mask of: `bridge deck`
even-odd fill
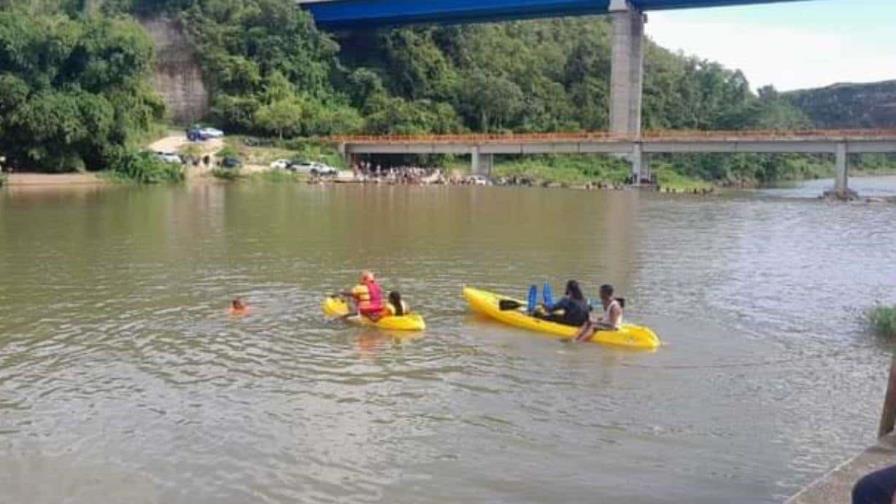
[[[415,144],[424,143],[457,144],[531,143],[554,142],[605,142],[609,143],[626,142],[694,142],[717,141],[725,142],[774,141],[827,141],[832,142],[874,140],[896,140],[896,129],[869,129],[867,130],[812,130],[790,131],[759,130],[751,131],[652,131],[644,133],[640,138],[631,138],[601,131],[591,132],[530,133],[522,134],[458,134],[436,135],[355,135],[326,137],[327,141],[334,143],[369,144]]]
[[[468,154],[474,149],[483,154],[630,154],[636,150],[643,153],[836,153],[839,146],[846,153],[896,153],[896,130],[847,130],[843,131],[798,131],[788,132],[766,131],[698,132],[669,131],[665,132],[650,132],[637,139],[600,132],[494,135],[469,134],[461,135],[377,136],[344,136],[328,137],[325,141],[344,146],[344,151],[349,154]]]

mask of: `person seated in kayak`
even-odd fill
[[[582,292],[578,282],[574,280],[567,281],[564,297],[557,302],[550,306],[545,305],[543,310],[536,310],[533,315],[538,318],[566,325],[579,327],[589,321],[589,317],[590,307]]]
[[[386,304],[385,311],[386,316],[403,316],[409,314],[410,310],[407,304],[403,301],[399,292],[397,291],[391,291],[388,296],[388,303]]]
[[[604,312],[602,316],[598,317],[595,321],[588,320],[582,327],[575,337],[575,341],[582,342],[587,341],[591,339],[596,331],[615,331],[621,328],[623,321],[623,315],[624,299],[620,298],[614,298],[614,289],[612,285],[606,284],[600,287],[599,293]]]
[[[346,317],[354,315],[358,315],[363,316],[375,321],[381,318],[384,307],[382,290],[375,278],[373,273],[369,271],[364,271],[361,275],[359,284],[352,288],[351,291],[342,293],[354,300],[356,309],[355,313],[349,313]]]
[[[230,315],[237,316],[243,316],[249,314],[249,307],[243,302],[241,298],[236,298],[231,301],[231,304],[228,311]]]

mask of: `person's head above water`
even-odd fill
[[[572,299],[580,301],[584,301],[584,296],[579,285],[577,281],[573,280],[569,280],[566,285],[566,289],[565,294]]]
[[[600,287],[599,295],[601,299],[605,301],[610,301],[614,293],[614,289],[612,285],[605,284]]]
[[[243,301],[239,298],[234,298],[231,303],[231,308],[234,310],[242,310],[246,308],[246,306]]]
[[[360,282],[363,284],[369,283],[375,281],[375,277],[373,273],[368,270],[366,270],[361,273]]]

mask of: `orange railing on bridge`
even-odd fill
[[[553,142],[600,141],[636,141],[637,139],[604,131],[584,132],[520,133],[494,134],[463,134],[389,135],[345,135],[322,137],[322,141],[334,143],[382,143],[395,144],[418,143],[444,143],[473,144],[514,142],[529,143],[545,141]],[[705,140],[743,140],[834,139],[891,139],[896,140],[896,129],[854,129],[850,130],[742,130],[720,131],[684,130],[654,130],[643,133],[640,139],[645,141],[656,140],[696,141]]]

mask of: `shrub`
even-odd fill
[[[184,180],[184,173],[182,165],[161,161],[153,154],[149,152],[139,152],[129,151],[120,155],[112,162],[111,167],[115,175],[121,178],[142,184],[151,184],[167,182],[180,182]]]
[[[214,177],[219,179],[226,180],[234,180],[238,179],[241,175],[241,170],[238,168],[233,168],[215,167],[211,172]]]
[[[236,158],[240,157],[240,154],[236,148],[230,145],[226,145],[215,154],[220,158],[234,157]]]
[[[882,306],[877,306],[867,312],[867,318],[869,325],[874,332],[879,335],[885,337],[896,337],[896,306],[892,307]]]

